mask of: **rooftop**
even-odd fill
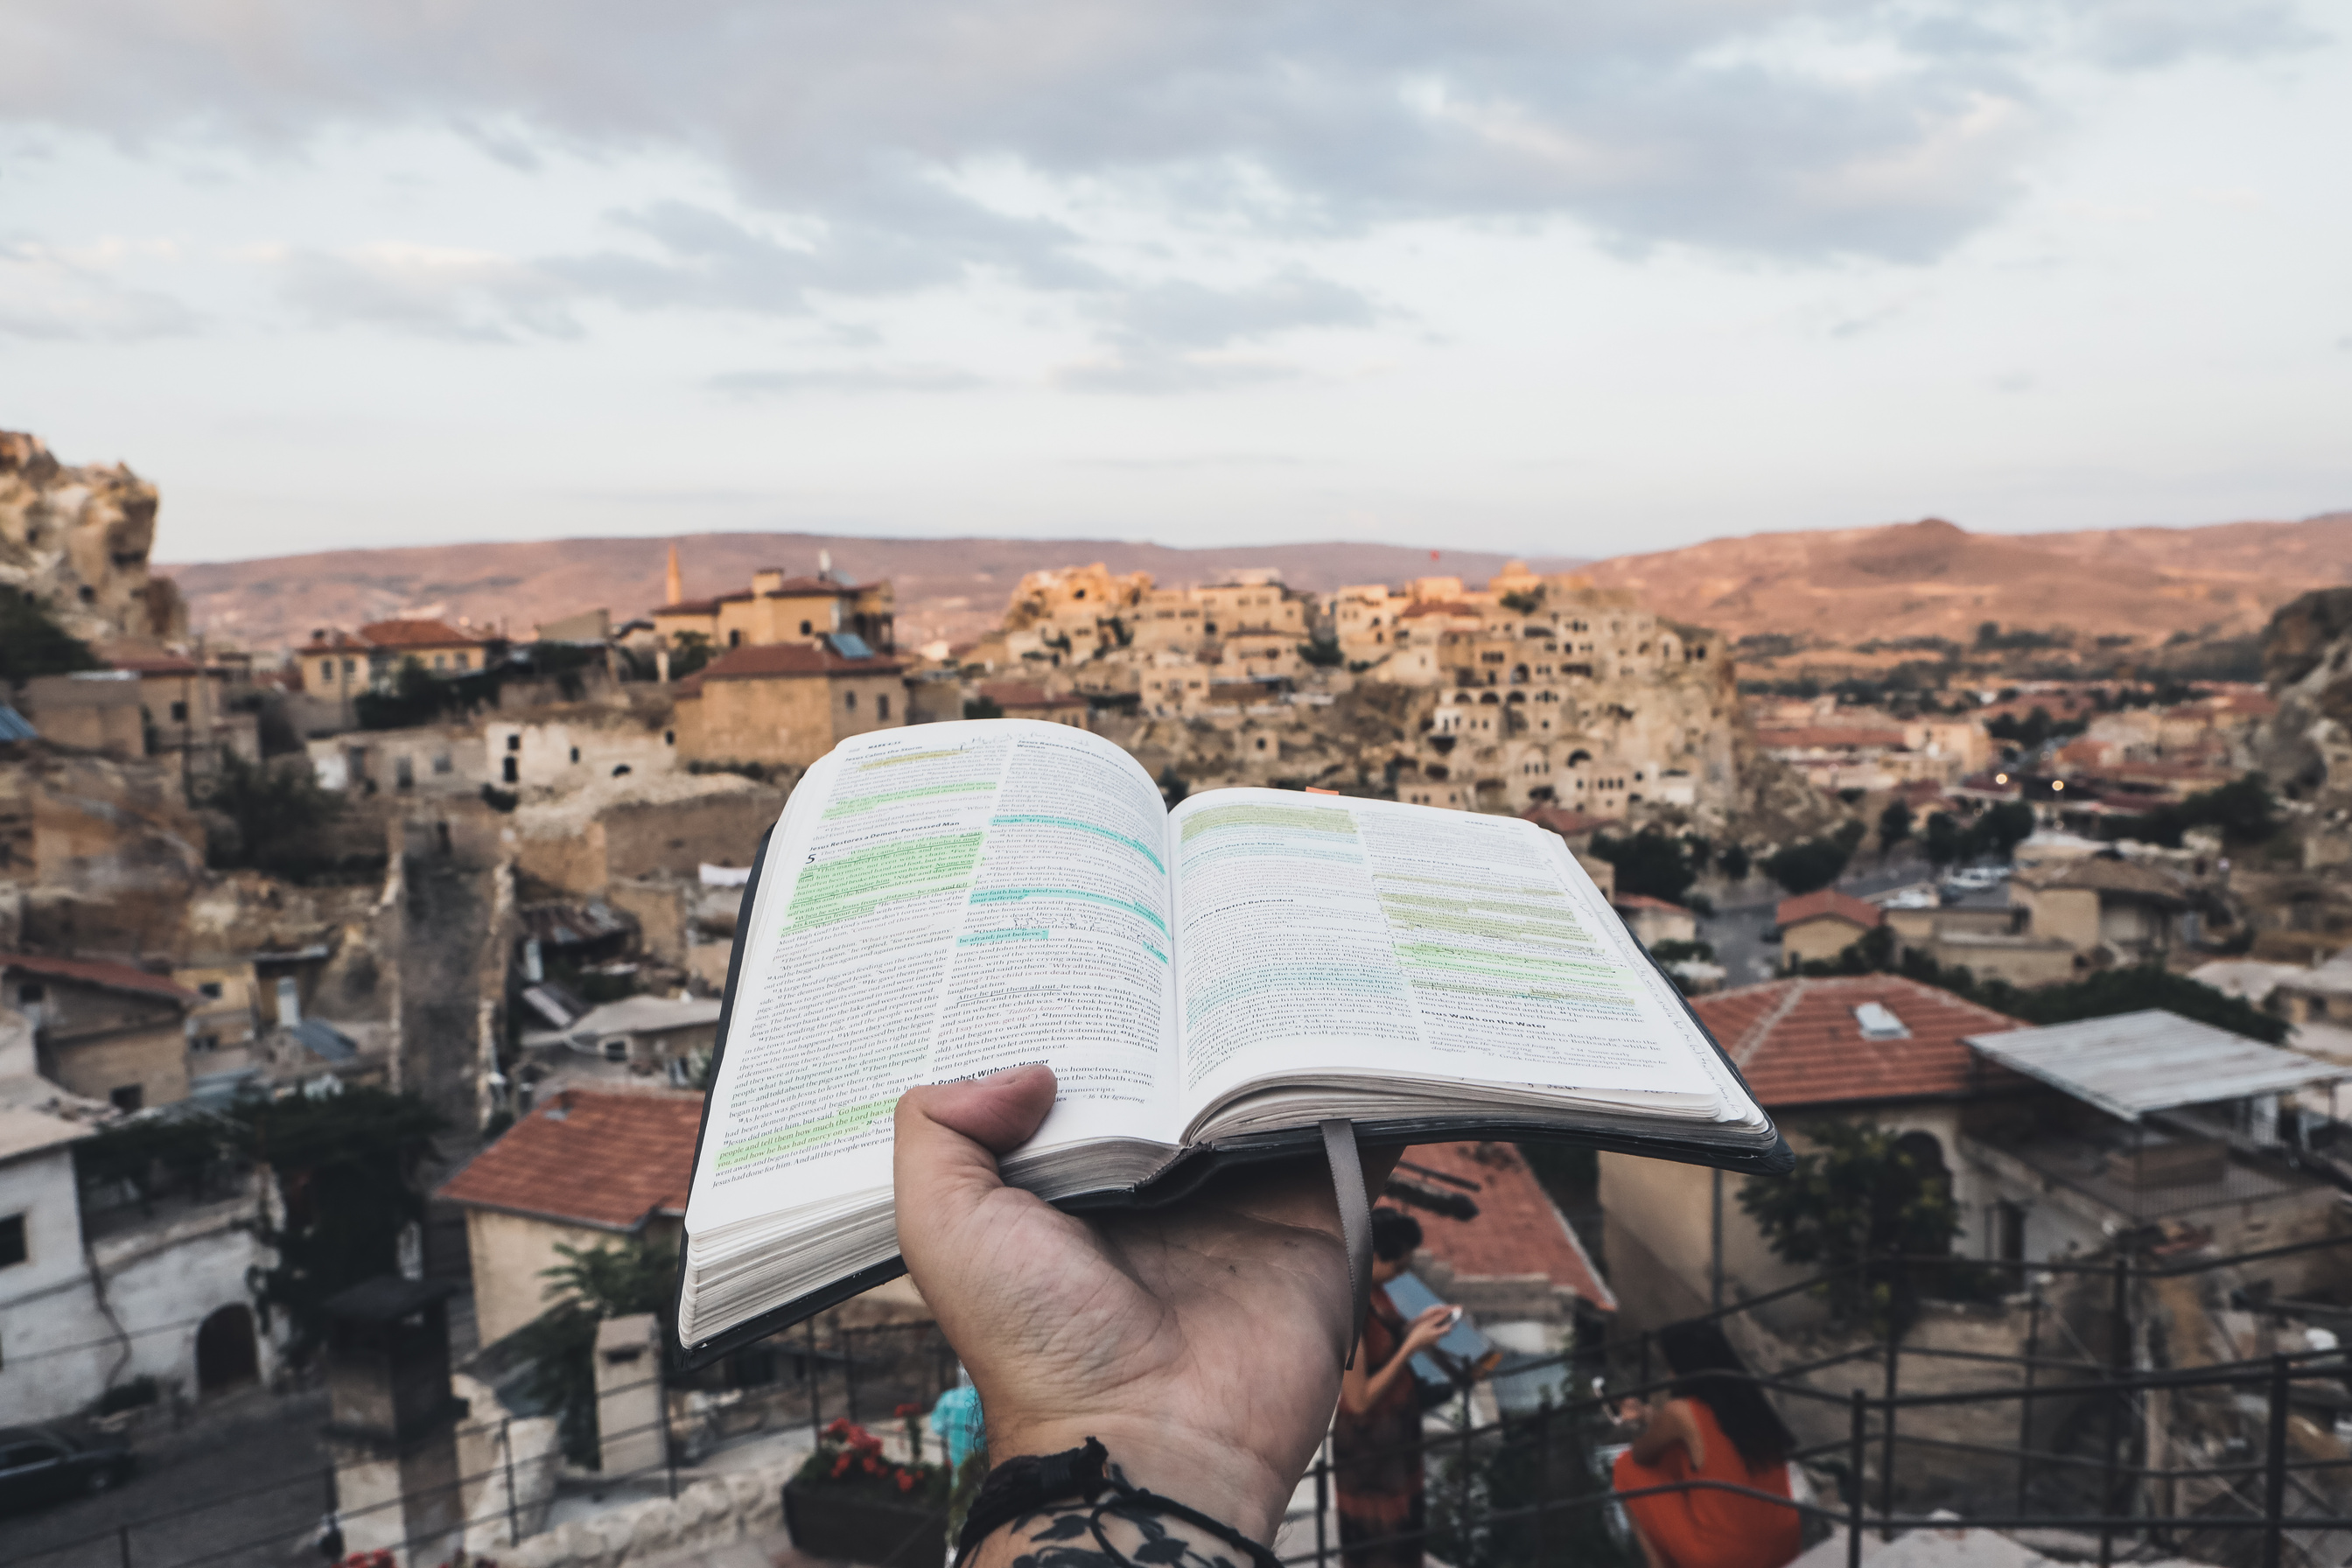
[[[142,994],[193,1005],[204,1000],[200,994],[168,979],[128,964],[100,960],[64,959],[36,955],[0,952],[0,971],[20,971],[60,981]]]
[[[1462,1276],[1490,1278],[1538,1273],[1601,1310],[1616,1311],[1619,1303],[1593,1261],[1516,1149],[1501,1142],[1459,1142],[1408,1147],[1402,1160],[1479,1184],[1469,1195],[1480,1209],[1476,1220],[1464,1221],[1415,1209],[1427,1249]],[[1400,1169],[1399,1174],[1412,1179],[1416,1173]]]
[[[596,1093],[569,1089],[522,1119],[438,1189],[438,1195],[462,1205],[625,1233],[635,1232],[654,1215],[684,1212],[704,1103],[702,1096]]]
[[[545,1043],[556,1037],[573,1039],[583,1037],[652,1033],[715,1024],[723,1005],[719,998],[680,998],[638,995],[595,1006],[556,1030],[526,1032],[526,1043]]]
[[[455,627],[438,619],[398,618],[361,626],[357,635],[367,645],[386,648],[447,647],[470,647],[488,640],[475,633]]]
[[[1815,919],[1832,917],[1844,920],[1866,930],[1877,927],[1884,919],[1884,911],[1879,906],[1832,889],[1825,889],[1782,900],[1776,909],[1775,923],[1784,928]]]
[[[705,667],[697,676],[701,682],[835,675],[886,675],[898,672],[902,667],[897,660],[879,657],[845,658],[822,644],[757,644],[733,649]]]
[[[1890,974],[1788,979],[1693,998],[1692,1007],[1740,1069],[1761,1105],[1772,1109],[1853,1102],[1950,1098],[2016,1088],[2019,1080],[1983,1060],[1964,1043],[1968,1036],[2011,1028],[2017,1021],[1938,989]],[[1859,1011],[1874,1003],[1893,1016],[1906,1033],[1885,1038],[1884,1029],[1866,1030]]]
[[[55,1114],[26,1107],[0,1105],[0,1163],[55,1149],[92,1134],[95,1129]]]
[[[1990,1059],[2127,1121],[2136,1121],[2148,1112],[2284,1092],[2312,1084],[2352,1077],[2347,1069],[2157,1008],[2049,1026],[1972,1033],[1965,1042]]]
[[[1535,806],[1524,813],[1523,818],[1566,838],[1581,837],[1603,827],[1615,826],[1611,820],[1557,806]]]
[[[1612,906],[1621,910],[1649,910],[1687,915],[1692,912],[1685,907],[1647,895],[1634,894],[1619,894],[1612,900]]]

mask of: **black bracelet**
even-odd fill
[[[1150,1516],[1166,1515],[1207,1532],[1237,1548],[1254,1568],[1281,1568],[1272,1552],[1235,1529],[1174,1500],[1129,1484],[1098,1439],[1089,1436],[1083,1447],[1052,1455],[1015,1457],[991,1470],[973,1499],[956,1547],[955,1568],[999,1527],[1024,1522],[1053,1505],[1074,1500],[1095,1506],[1093,1515],[1059,1520],[1038,1542],[1071,1541],[1091,1532],[1095,1545],[1113,1564],[1127,1561],[1103,1536],[1101,1521],[1106,1515],[1132,1525],[1155,1546],[1146,1561],[1182,1568],[1185,1552],[1157,1547],[1166,1532]],[[1204,1568],[1232,1568],[1227,1559],[1197,1554]]]

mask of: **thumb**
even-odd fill
[[[1014,1150],[1033,1135],[1053,1105],[1057,1085],[1050,1068],[1033,1065],[1004,1069],[982,1079],[914,1088],[900,1096],[895,1114],[894,1186],[899,1244],[910,1268],[919,1271],[936,1246],[952,1237],[974,1209],[1002,1186],[995,1156]]]

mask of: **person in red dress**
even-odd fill
[[[1369,1316],[1351,1366],[1344,1373],[1331,1434],[1336,1508],[1346,1568],[1421,1568],[1424,1521],[1421,1401],[1409,1362],[1448,1332],[1453,1308],[1434,1305],[1407,1323],[1382,1287],[1403,1272],[1423,1237],[1417,1221],[1398,1210],[1379,1207],[1371,1213],[1374,1259]]]
[[[1615,1461],[1612,1484],[1620,1493],[1700,1479],[1734,1484],[1784,1499],[1790,1495],[1789,1458],[1795,1441],[1715,1321],[1693,1319],[1659,1331],[1658,1343],[1675,1378],[1666,1401],[1652,1408],[1629,1398],[1620,1409],[1621,1419],[1643,1423],[1631,1447]],[[1624,1499],[1623,1505],[1639,1539],[1649,1568],[1783,1568],[1800,1551],[1801,1521],[1796,1510],[1766,1500],[1711,1487]],[[1738,1379],[1692,1375],[1713,1371],[1738,1373]]]

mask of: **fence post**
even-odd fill
[[[1316,1568],[1324,1568],[1328,1555],[1327,1521],[1330,1479],[1330,1458],[1328,1435],[1318,1455],[1314,1468],[1316,1506]]]
[[[2112,1344],[2105,1427],[2105,1450],[2099,1510],[2101,1521],[2097,1568],[2112,1568],[2114,1520],[2119,1507],[2121,1409],[2126,1395],[2116,1384],[2116,1373],[2129,1370],[2132,1356],[2131,1328],[2128,1319],[2128,1258],[2119,1251],[2114,1266],[2111,1318]]]
[[[2275,1352],[2272,1358],[2264,1476],[2264,1510],[2265,1527],[2261,1561],[2262,1568],[2282,1568],[2289,1399],[2288,1356]]]
[[[1864,1392],[1858,1387],[1852,1390],[1851,1402],[1849,1462],[1851,1480],[1848,1495],[1847,1568],[1861,1568],[1866,1456],[1867,1402]]]
[[[1551,1433],[1553,1412],[1547,1398],[1538,1409],[1538,1495],[1536,1520],[1536,1542],[1535,1562],[1539,1565],[1546,1562],[1550,1491]]]
[[[2032,1416],[2036,1373],[2035,1361],[2038,1357],[2038,1336],[2042,1302],[2039,1286],[2033,1289],[2029,1314],[2029,1329],[2023,1373],[2025,1393],[2020,1402],[2019,1458],[2015,1512],[2021,1518],[2025,1512],[2030,1468],[2029,1452],[2032,1445]]]
[[[1889,1297],[1884,1374],[1884,1406],[1882,1414],[1882,1465],[1881,1489],[1882,1541],[1891,1542],[1895,1533],[1889,1521],[1894,1518],[1897,1431],[1896,1400],[1898,1386],[1900,1322],[1895,1314],[1895,1259],[1888,1256]]]
[[[837,1327],[837,1342],[841,1348],[845,1369],[846,1417],[854,1425],[858,1422],[856,1397],[855,1351],[855,1329],[846,1325]]]
[[[804,1321],[804,1334],[806,1349],[804,1373],[808,1386],[811,1407],[811,1430],[813,1445],[820,1441],[822,1433],[820,1371],[816,1357],[815,1322],[813,1317]]]
[[[120,1568],[132,1568],[130,1537],[130,1524],[124,1523],[118,1527],[118,1542],[120,1556]]]
[[[510,1432],[511,1417],[501,1421],[501,1444],[503,1452],[509,1531],[509,1547],[520,1544],[519,1512]]]

